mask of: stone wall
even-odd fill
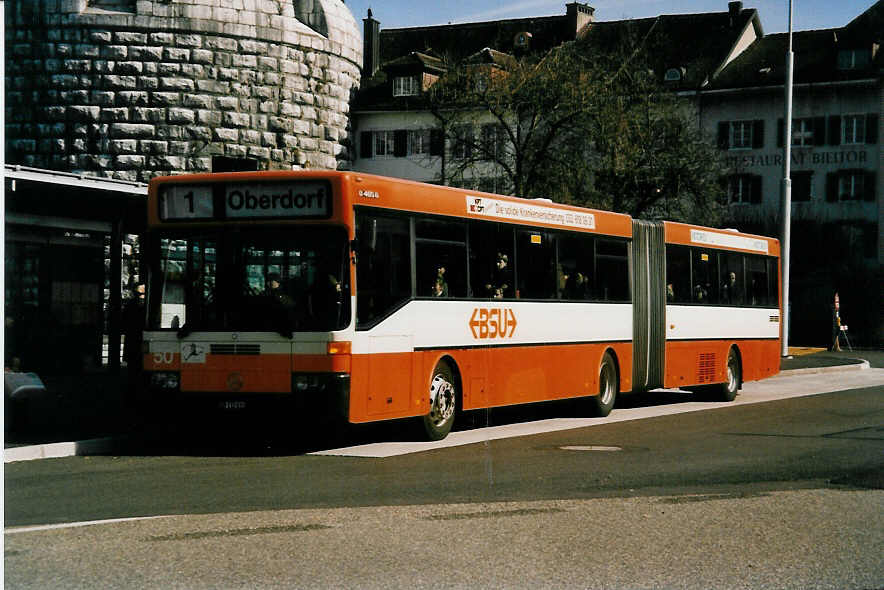
[[[350,164],[349,100],[359,84],[362,44],[355,20],[341,0],[6,0],[6,162],[14,164],[140,181],[162,174],[211,171],[213,156],[258,160],[258,169],[345,168]]]

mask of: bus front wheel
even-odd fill
[[[618,378],[616,365],[610,352],[606,352],[602,359],[599,371],[599,393],[589,399],[589,408],[592,415],[596,417],[603,417],[608,416],[615,404],[618,390]]]
[[[434,369],[429,391],[430,412],[422,417],[422,421],[424,432],[428,440],[434,441],[444,439],[452,429],[455,417],[457,400],[457,382],[450,366],[445,361],[440,361]]]

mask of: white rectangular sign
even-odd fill
[[[728,234],[691,229],[691,242],[704,245],[734,248],[759,252],[767,254],[769,250],[767,241],[762,239]]]
[[[526,203],[522,203],[475,196],[467,195],[466,200],[467,211],[469,215],[488,217],[533,223],[539,223],[585,229],[596,229],[594,214],[558,209]]]

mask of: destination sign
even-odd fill
[[[331,197],[328,183],[321,181],[314,182],[234,184],[226,185],[224,202],[226,218],[262,218],[329,217],[331,209]]]
[[[268,218],[286,219],[299,218],[328,218],[331,214],[331,190],[328,182],[318,181],[205,184],[200,185],[175,183],[162,186],[159,195],[159,216],[161,220],[253,219]]]

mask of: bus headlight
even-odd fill
[[[165,390],[178,390],[180,383],[180,375],[176,372],[152,372],[150,378],[150,384],[151,388]]]

